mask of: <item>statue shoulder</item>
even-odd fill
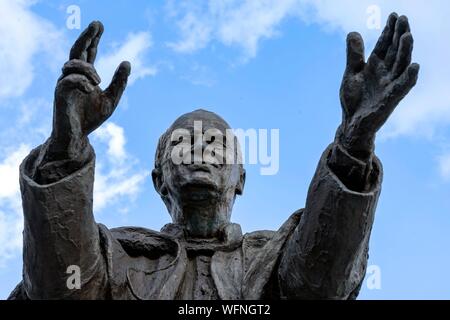
[[[244,234],[243,240],[244,246],[258,248],[262,248],[268,241],[272,239],[276,232],[275,231],[267,230],[260,230],[248,233]]]
[[[290,216],[290,217],[277,231],[263,230],[246,233],[243,238],[243,242],[242,246],[244,254],[249,261],[253,260],[258,254],[265,255],[269,252],[274,250],[278,252],[283,248],[284,244],[300,221],[301,216],[304,209],[300,209]]]
[[[293,230],[297,226],[299,222],[304,209],[300,209],[293,213],[280,229],[276,231],[266,230],[261,230],[248,233],[244,234],[244,245],[251,247],[257,248],[261,248],[265,246],[269,241],[275,238],[283,237],[287,237]]]

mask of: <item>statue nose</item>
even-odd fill
[[[204,151],[208,144],[202,137],[199,137],[194,140],[191,150],[191,153],[193,157],[194,163],[200,163],[205,164],[205,162],[203,158],[203,155]]]

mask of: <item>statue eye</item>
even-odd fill
[[[183,141],[183,137],[179,136],[181,137],[178,137],[178,140],[172,140],[171,142],[171,146],[175,146],[179,144]]]
[[[220,137],[218,140],[216,136],[211,136],[209,140],[210,141],[207,141],[208,144],[212,144],[214,143],[220,145],[225,148],[226,148],[226,139],[224,137]]]

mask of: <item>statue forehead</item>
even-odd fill
[[[194,128],[194,122],[200,122],[204,130],[214,128],[222,131],[225,135],[225,131],[230,128],[229,124],[221,117],[215,113],[200,109],[183,115],[176,119],[169,129],[170,132],[176,129],[187,129],[189,130]]]
[[[172,133],[177,129],[184,129],[188,130],[192,132],[194,128],[194,122],[201,121],[202,131],[204,132],[209,129],[218,129],[226,138],[228,134],[227,130],[231,129],[228,123],[221,117],[215,113],[201,109],[185,114],[176,119],[175,121],[166,131],[161,137],[158,144],[156,154],[156,159],[163,153],[168,150],[167,148],[170,143]],[[230,133],[234,136],[233,132]]]

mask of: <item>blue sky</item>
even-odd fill
[[[366,41],[366,50],[370,51],[381,30],[367,23],[379,9],[382,26],[391,10],[409,16],[415,41],[414,60],[422,65],[418,86],[400,105],[378,137],[376,151],[384,166],[384,182],[370,244],[370,265],[377,265],[381,273],[381,289],[371,290],[364,284],[360,299],[450,299],[450,250],[450,217],[450,64],[446,63],[450,46],[440,35],[450,33],[450,21],[445,16],[450,10],[450,4],[445,0],[413,1],[250,0],[194,1],[105,1],[59,1],[0,0],[0,35],[0,213],[0,298],[6,298],[21,277],[21,242],[22,218],[18,185],[18,165],[29,150],[45,141],[51,129],[52,97],[59,70],[67,58],[70,46],[82,30],[66,28],[67,8],[73,4],[80,8],[82,29],[93,20],[101,20],[105,26],[96,65],[105,87],[119,61],[129,59],[133,67],[133,76],[120,105],[110,120],[90,138],[97,151],[95,202],[96,220],[109,226],[138,225],[158,230],[170,219],[149,178],[158,137],[179,115],[200,108],[216,112],[226,119],[233,128],[280,129],[279,173],[272,176],[261,176],[259,165],[247,165],[247,180],[243,196],[236,201],[233,217],[247,231],[278,228],[294,211],[304,206],[307,189],[322,151],[332,141],[341,117],[338,93],[345,62],[345,34],[355,30],[361,32]]]

